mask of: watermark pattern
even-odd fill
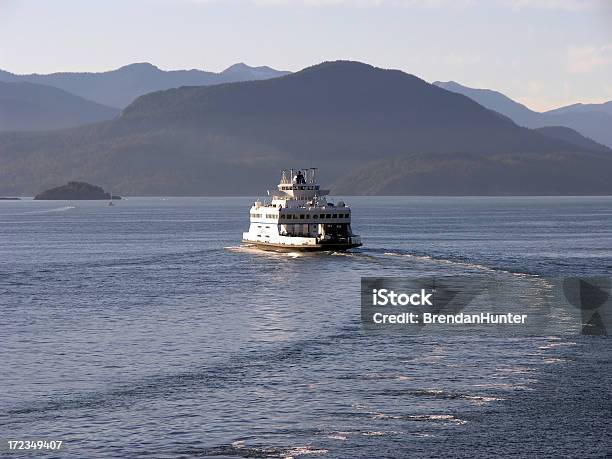
[[[575,278],[543,278],[535,276],[528,276],[505,279],[493,276],[456,276],[439,278],[429,277],[411,278],[365,277],[361,279],[361,315],[364,330],[372,332],[398,331],[412,333],[451,334],[477,334],[507,336],[533,336],[574,334],[607,335],[612,328],[612,301],[610,293],[612,283],[609,277]]]

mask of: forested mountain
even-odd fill
[[[411,179],[420,184],[417,194],[439,194],[436,190],[452,191],[438,180],[426,180],[428,168],[442,167],[440,157],[466,178],[475,166],[473,158],[492,159],[500,166],[482,169],[493,174],[517,162],[525,171],[523,189],[536,193],[549,193],[551,181],[541,182],[542,176],[529,173],[532,160],[545,175],[546,158],[554,159],[556,173],[549,180],[574,174],[577,182],[587,179],[579,175],[594,170],[609,172],[609,152],[594,152],[571,141],[561,140],[520,126],[464,96],[447,91],[401,71],[385,70],[356,62],[337,61],[320,64],[280,78],[203,87],[185,87],[156,92],[140,97],[115,120],[84,127],[47,133],[13,133],[0,135],[0,159],[5,167],[0,170],[0,194],[28,194],[72,180],[109,184],[116,193],[127,195],[250,195],[262,193],[277,181],[280,168],[319,166],[324,182],[333,182],[362,169],[375,160],[392,164],[399,160],[406,169],[416,160],[424,180]],[[462,193],[505,193],[510,189],[501,185],[493,189],[477,180],[458,186]],[[579,192],[572,182],[565,181],[555,184],[560,194]],[[360,193],[362,189],[359,181],[343,182],[343,193]]]
[[[89,101],[54,87],[28,83],[8,83],[0,82],[0,131],[21,130],[41,130],[56,129],[108,120],[118,116],[120,110]]]

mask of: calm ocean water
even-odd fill
[[[40,454],[46,457],[338,457],[543,456],[604,457],[612,452],[612,346],[609,337],[488,338],[484,337],[374,336],[361,332],[359,292],[361,276],[394,276],[488,274],[529,289],[542,276],[612,274],[612,198],[351,198],[345,199],[353,207],[354,229],[364,238],[364,247],[349,254],[275,254],[240,248],[241,232],[247,229],[250,198],[131,198],[109,208],[105,202],[0,201],[0,335],[2,363],[0,370],[0,456],[19,457],[6,451],[6,439],[64,440],[62,452]]]

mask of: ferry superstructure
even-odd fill
[[[316,180],[316,168],[298,170],[292,169],[284,170],[276,190],[268,190],[268,200],[257,199],[250,210],[250,224],[249,231],[243,233],[243,243],[270,250],[340,251],[362,246],[360,236],[353,234],[351,227],[351,209],[342,200],[335,204],[324,197],[329,194],[329,190],[322,190]]]

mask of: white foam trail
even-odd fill
[[[306,254],[298,252],[287,252],[266,250],[252,246],[232,246],[224,247],[225,250],[236,253],[247,253],[272,257],[280,257],[297,258],[305,256]]]
[[[62,212],[77,208],[74,206],[65,206],[61,207],[35,211],[26,212],[23,214],[39,214],[55,212]]]
[[[387,256],[404,257],[434,263],[448,264],[450,265],[463,266],[468,268],[481,270],[487,272],[493,272],[509,274],[517,277],[528,278],[540,278],[536,274],[520,273],[514,272],[499,268],[494,268],[484,265],[476,263],[471,263],[462,261],[439,258],[431,257],[433,256],[423,255],[407,254],[391,252],[384,252],[383,255]]]
[[[434,257],[427,255],[421,255],[392,252],[383,252],[383,256],[359,251],[353,252],[343,252],[334,252],[328,253],[328,255],[359,259],[380,260],[385,256],[392,257],[402,257],[434,264],[444,264],[458,266],[462,266],[467,268],[480,270],[484,272],[495,273],[503,273],[522,278],[534,278],[541,279],[537,274],[519,273],[499,268],[495,268],[480,264]],[[224,247],[229,251],[259,254],[264,254],[270,256],[283,256],[293,258],[297,258],[309,255],[316,255],[316,253],[290,252],[281,252],[269,251],[250,246]]]
[[[415,415],[407,416],[411,419],[419,421],[439,421],[448,422],[456,424],[466,424],[467,422],[452,415],[442,414],[435,415]]]
[[[327,438],[335,440],[344,441],[348,440],[346,435],[335,434],[331,434],[333,435],[328,435]]]
[[[318,455],[329,453],[327,449],[317,449],[310,446],[299,446],[290,449],[283,454],[283,459],[289,459],[293,458],[297,456],[309,455],[313,454]]]

